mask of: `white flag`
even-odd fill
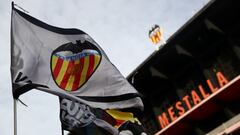
[[[143,104],[139,96],[138,92],[134,89],[109,60],[104,52],[101,48],[89,35],[82,31],[77,29],[65,29],[51,26],[32,17],[18,10],[13,7],[11,25],[11,71],[13,87],[13,93],[16,97],[25,92],[27,88],[34,88],[60,96],[64,98],[70,98],[94,107],[105,109],[112,108],[110,109],[119,108],[143,108]]]

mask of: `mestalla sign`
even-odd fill
[[[158,120],[160,124],[160,128],[162,129],[164,128],[172,122],[174,121],[191,109],[196,105],[203,101],[203,100],[208,98],[211,94],[215,93],[220,88],[227,84],[229,82],[222,72],[218,72],[216,73],[216,77],[218,84],[218,86],[214,85],[210,79],[207,79],[206,82],[207,85],[210,90],[210,92],[208,92],[207,93],[206,88],[204,88],[202,84],[199,84],[197,88],[199,89],[194,89],[188,94],[182,97],[181,100],[178,101],[167,109],[167,110],[158,115]]]

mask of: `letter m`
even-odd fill
[[[160,115],[159,114],[158,119],[160,123],[160,125],[162,129],[168,125],[169,123],[166,113],[162,113],[162,115]]]

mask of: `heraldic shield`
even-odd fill
[[[83,41],[78,40],[75,44],[71,42],[62,45],[53,51],[51,57],[51,66],[52,76],[54,80],[58,87],[64,90],[69,91],[75,91],[77,90],[85,84],[96,70],[101,61],[101,56],[102,56],[100,51],[96,46],[91,43],[87,41],[81,42]]]

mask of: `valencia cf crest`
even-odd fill
[[[91,43],[87,41],[81,42],[80,40],[75,42],[77,43],[75,44],[71,42],[62,45],[53,51],[51,57],[51,66],[52,76],[54,80],[58,87],[64,90],[69,91],[75,91],[81,87],[88,81],[91,76],[96,70],[101,62],[101,58],[102,56],[100,51],[96,46]]]

